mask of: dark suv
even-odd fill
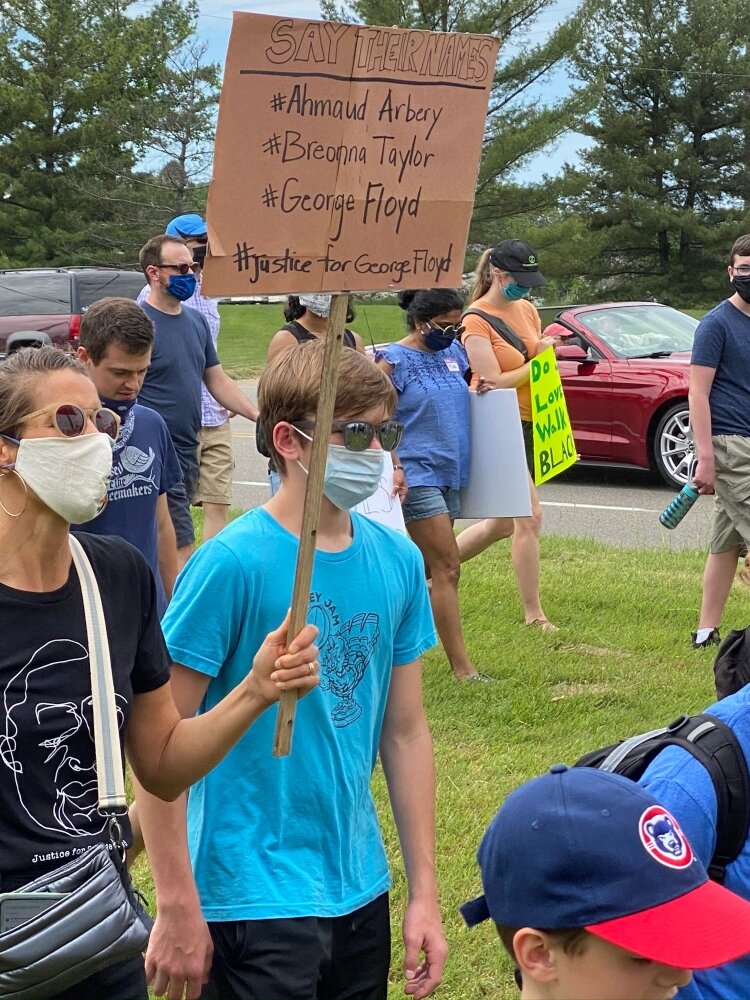
[[[76,348],[82,314],[94,302],[106,296],[120,296],[135,299],[145,283],[143,275],[140,271],[100,267],[61,267],[0,270],[0,358],[24,346],[49,344],[68,349]]]

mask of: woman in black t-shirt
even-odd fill
[[[98,809],[87,636],[81,591],[68,544],[69,525],[93,518],[105,500],[118,417],[100,406],[96,390],[77,361],[56,348],[20,350],[0,365],[0,624],[0,892],[12,891],[106,839],[106,819]],[[136,777],[147,791],[170,800],[210,770],[286,687],[305,693],[317,683],[313,626],[306,626],[298,636],[299,654],[283,654],[287,644],[285,624],[265,640],[244,683],[213,710],[196,718],[181,720],[168,685],[170,662],[158,621],[154,580],[142,555],[122,539],[81,534],[80,539],[99,584],[108,634],[121,739]],[[145,1000],[146,990],[142,959],[109,967],[58,997]]]
[[[331,299],[330,294],[311,294],[298,296],[288,296],[284,316],[287,322],[274,336],[270,342],[267,353],[268,363],[285,348],[308,340],[325,339]],[[365,354],[361,337],[349,328],[344,330],[343,345]],[[353,322],[355,315],[353,308],[349,304],[346,320],[347,324]]]

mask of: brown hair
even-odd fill
[[[579,955],[584,952],[590,932],[583,928],[555,929],[544,929],[538,928],[539,932],[551,937],[557,939],[565,954],[573,956]],[[514,962],[517,961],[513,946],[513,939],[520,928],[507,926],[496,923],[497,932],[506,951]]]
[[[85,370],[75,357],[57,348],[48,345],[38,348],[30,347],[24,348],[12,354],[0,364],[0,431],[16,438],[20,419],[35,410],[35,385],[38,380],[54,372],[69,370],[75,371],[87,378]]]
[[[139,264],[145,276],[147,267],[161,264],[163,247],[167,244],[175,244],[188,247],[186,240],[165,234],[160,234],[150,239],[141,249],[139,255]]]
[[[154,340],[154,330],[152,322],[146,314],[133,300],[119,297],[105,297],[91,305],[84,315],[80,326],[79,345],[84,347],[93,363],[98,365],[104,358],[109,346],[116,343],[122,346],[126,353],[133,355],[140,355],[152,348]]]
[[[492,285],[493,277],[492,271],[493,267],[490,261],[493,248],[489,248],[483,252],[477,263],[474,275],[474,281],[468,297],[468,300],[470,304],[485,295]]]
[[[743,235],[736,239],[731,249],[729,265],[732,266],[736,256],[750,256],[750,235]]]
[[[309,341],[289,347],[276,356],[263,371],[258,387],[259,424],[270,455],[280,473],[286,470],[285,461],[276,451],[273,444],[273,430],[280,421],[294,422],[314,416],[319,395],[325,343],[320,341]],[[396,392],[389,378],[365,356],[352,349],[342,350],[334,411],[335,418],[353,418],[374,407],[381,406],[390,414],[396,408]]]

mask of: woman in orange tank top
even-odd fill
[[[529,471],[533,472],[533,447],[530,388],[530,359],[554,344],[554,338],[542,337],[540,315],[527,297],[532,288],[545,284],[532,247],[520,240],[505,240],[483,254],[478,263],[469,309],[477,309],[501,321],[515,336],[511,342],[500,335],[487,321],[476,315],[466,315],[463,320],[465,330],[462,338],[473,374],[472,388],[484,381],[492,381],[497,388],[513,388],[517,391]],[[532,517],[484,519],[470,526],[457,537],[461,562],[471,558],[499,539],[512,535],[511,556],[526,624],[547,631],[557,630],[544,613],[540,600],[539,587],[542,514],[536,489],[529,475]]]

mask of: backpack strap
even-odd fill
[[[501,319],[479,309],[470,308],[462,314],[462,320],[471,315],[477,315],[491,326],[494,331],[507,343],[519,352],[523,357],[525,363],[529,361],[529,355],[528,350],[522,339]]]
[[[707,769],[713,785],[717,801],[715,850],[707,869],[711,879],[721,884],[724,880],[726,867],[738,857],[744,846],[750,831],[750,774],[745,756],[732,730],[718,718],[708,713],[693,716],[681,716],[664,729],[652,731],[632,738],[615,747],[599,765],[600,769],[615,772],[637,781],[651,762],[666,746],[675,745],[688,752]]]

